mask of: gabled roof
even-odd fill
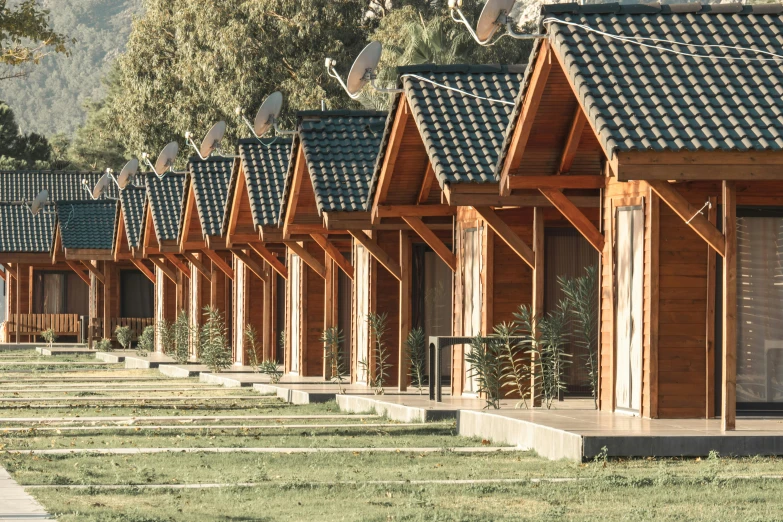
[[[400,83],[425,147],[428,156],[441,188],[446,184],[469,183],[494,183],[499,180],[494,172],[505,133],[523,77],[525,65],[419,65],[398,68]],[[371,191],[372,195],[380,175],[386,148],[384,146],[376,165]],[[386,127],[387,140],[392,130],[395,110],[391,111]],[[442,86],[457,89],[496,101],[482,100]]]
[[[147,173],[146,178],[146,188],[153,224],[158,241],[177,240],[179,232],[181,210],[183,205],[186,174],[167,173],[161,180],[154,173]]]
[[[245,176],[252,215],[255,226],[277,226],[284,189],[285,179],[288,169],[292,146],[292,140],[288,138],[263,138],[259,141],[254,138],[240,140],[238,146],[238,153]],[[223,226],[227,227],[227,219]]]
[[[546,5],[542,7],[543,23],[554,51],[559,57],[582,106],[604,149],[610,157],[616,152],[639,150],[665,151],[694,150],[783,150],[783,68],[769,54],[742,52],[747,61],[677,55],[650,47],[657,45],[696,55],[739,56],[739,52],[645,40],[642,46],[635,39],[654,38],[704,45],[743,46],[783,55],[783,7],[773,4],[748,6],[739,4],[705,5],[695,3],[676,5],[631,5],[607,4],[580,6],[576,4]],[[589,30],[584,26],[635,40],[616,40]],[[524,92],[519,97],[516,111],[521,109]],[[534,47],[534,55],[541,44],[539,39]],[[509,129],[506,140],[514,133]]]
[[[42,212],[34,216],[26,205],[10,203],[0,203],[0,248],[1,253],[37,253],[48,254],[52,246],[54,233],[55,215],[48,211]]]
[[[197,158],[191,158],[188,166],[195,198],[195,202],[202,228],[202,236],[220,236],[222,232],[224,215],[228,198],[228,187],[232,172],[234,162],[233,158],[215,156],[204,160]]]
[[[57,225],[60,234],[62,249],[90,249],[111,250],[113,246],[118,209],[118,201],[106,199],[101,200],[77,201],[60,201],[56,203]]]
[[[146,187],[127,186],[124,190],[121,191],[119,196],[121,204],[122,217],[128,242],[129,248],[138,248],[140,245],[141,234],[143,226],[143,220],[144,206],[146,202]]]
[[[380,148],[387,114],[379,111],[341,111],[305,111],[298,113],[299,121],[292,151],[283,199],[286,200],[295,167],[295,159],[300,146],[303,152],[314,191],[319,214],[327,212],[363,211],[369,195],[369,185]],[[284,216],[281,211],[281,223]]]
[[[49,193],[50,201],[67,200],[84,200],[91,199],[89,193],[82,188],[82,180],[86,179],[91,189],[103,174],[97,172],[47,171],[0,171],[0,201],[20,201],[33,199],[40,191],[46,189]],[[117,187],[112,183],[107,193],[109,197],[117,197]]]

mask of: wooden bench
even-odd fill
[[[17,332],[22,335],[33,335],[37,336],[49,329],[54,330],[55,334],[59,336],[66,335],[73,335],[78,337],[80,330],[80,316],[77,314],[10,314],[6,321],[6,331],[9,336],[17,334]]]

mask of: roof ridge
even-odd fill
[[[398,75],[409,73],[421,73],[425,72],[440,73],[505,73],[520,74],[524,72],[527,64],[450,64],[446,65],[432,64],[419,64],[415,65],[410,65],[398,66],[396,69]]]
[[[261,145],[262,143],[265,145],[279,144],[283,145],[287,144],[291,144],[292,140],[290,137],[277,136],[269,138],[270,137],[264,138],[265,137],[257,138],[253,137],[243,138],[239,139],[237,143],[240,144],[250,144]]]
[[[387,111],[358,110],[340,109],[338,110],[329,110],[325,111],[317,110],[307,110],[299,111],[295,114],[298,118],[305,117],[322,117],[326,118],[344,116],[350,117],[387,116]]]
[[[783,4],[778,3],[747,5],[740,3],[710,4],[703,4],[699,2],[662,4],[658,2],[625,4],[615,3],[588,4],[582,5],[577,3],[547,4],[541,6],[541,15],[572,14],[675,14],[698,13],[727,14],[759,14],[778,15],[783,13]]]

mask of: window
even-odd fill
[[[45,271],[35,271],[33,278],[33,313],[42,314],[70,314],[89,315],[89,287],[75,274],[71,272]]]
[[[120,275],[121,306],[120,311],[121,317],[136,318],[151,318],[154,314],[154,286],[150,280],[143,274],[139,271],[133,270],[121,270]]]

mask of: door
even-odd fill
[[[615,410],[639,414],[641,407],[642,357],[643,305],[644,216],[642,206],[618,207],[616,217],[616,314],[615,318],[616,334],[615,363]]]
[[[291,258],[289,277],[289,281],[291,296],[290,303],[291,309],[289,329],[291,337],[291,353],[290,372],[293,374],[299,374],[299,361],[301,338],[301,328],[302,324],[301,311],[301,280],[302,276],[301,263],[300,257],[292,253]]]
[[[362,245],[355,244],[355,276],[354,280],[356,285],[355,296],[356,300],[355,307],[356,313],[354,318],[356,335],[356,383],[367,384],[367,374],[365,365],[369,359],[369,327],[367,319],[369,312],[370,301],[369,288],[371,283],[369,269],[370,262],[369,253]]]
[[[463,335],[470,337],[481,334],[481,228],[473,228],[464,230],[463,252],[464,254],[463,273]],[[476,394],[478,389],[475,375],[471,375],[471,365],[465,360],[465,368],[466,372],[464,394]],[[465,353],[469,352],[471,346],[465,346]]]

